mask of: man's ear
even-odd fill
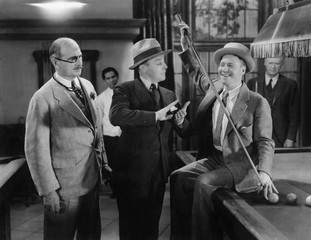
[[[55,68],[56,68],[57,62],[56,58],[55,60],[55,55],[54,54],[50,56],[50,61],[54,67]]]

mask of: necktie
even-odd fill
[[[272,81],[274,80],[270,79],[269,84],[267,85],[267,89],[270,93],[272,90]]]
[[[224,114],[224,111],[222,107],[220,106],[219,108],[216,125],[216,128],[213,135],[213,141],[215,146],[221,146],[221,139],[222,126],[222,122]],[[225,107],[226,107],[227,103],[227,99],[229,95],[230,94],[226,91],[224,91],[222,96],[222,101]]]
[[[71,82],[72,88],[72,89],[75,94],[82,103],[85,104],[84,94],[81,88],[79,88],[76,84],[74,80]]]
[[[159,91],[157,89],[155,84],[153,82],[150,87],[150,91],[155,105],[157,110],[159,109],[160,97]]]

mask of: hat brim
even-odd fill
[[[255,68],[255,63],[252,57],[239,49],[235,48],[221,48],[214,53],[214,60],[218,66],[220,62],[222,57],[225,55],[234,55],[238,56],[244,60],[247,66],[246,74],[247,73],[252,72]]]
[[[149,56],[137,62],[130,67],[128,68],[131,70],[135,69],[137,67],[144,62],[150,59],[160,55],[165,55],[173,51],[171,50],[165,50]]]

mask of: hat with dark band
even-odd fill
[[[156,39],[152,38],[148,38],[140,41],[139,41],[132,46],[131,50],[134,61],[134,63],[129,69],[133,70],[134,69],[141,64],[146,61],[159,55],[171,53],[171,50],[168,50],[162,51],[161,47],[159,43]]]
[[[239,57],[245,61],[247,67],[246,72],[252,72],[255,68],[255,63],[251,55],[249,50],[245,45],[235,42],[231,42],[229,43],[228,43],[222,48],[216,51],[213,56],[215,61],[218,66],[221,60],[224,55],[234,55]]]

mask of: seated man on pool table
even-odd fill
[[[272,126],[271,111],[268,103],[265,98],[249,90],[242,79],[244,74],[253,71],[255,64],[247,47],[239,43],[229,43],[214,53],[214,59],[218,67],[219,78],[214,81],[215,86],[230,114],[232,120],[254,164],[257,165],[258,178],[249,162],[241,144],[226,116],[220,117],[222,109],[211,88],[207,77],[202,74],[184,39],[184,33],[181,29],[183,53],[180,56],[186,69],[193,80],[206,94],[199,107],[193,125],[193,133],[197,138],[198,156],[199,160],[173,172],[170,178],[171,200],[171,239],[222,239],[222,234],[221,226],[216,222],[211,196],[218,187],[234,188],[239,192],[251,192],[263,189],[265,198],[271,193],[276,190],[270,177],[274,153],[274,143],[272,139]]]

